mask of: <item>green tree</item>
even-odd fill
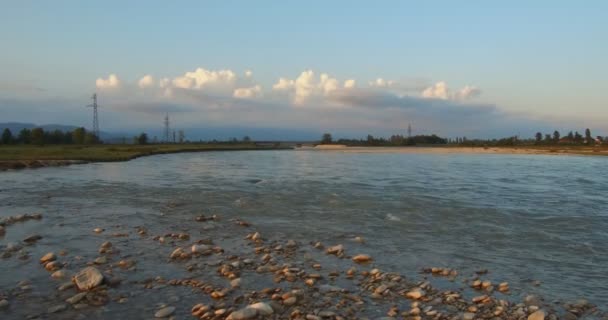
[[[246,143],[250,143],[251,142],[251,138],[248,136],[244,136],[242,140],[242,141]]]
[[[579,143],[583,141],[583,137],[582,136],[577,130],[574,135],[574,141],[577,143]]]
[[[589,128],[588,127],[585,131],[585,137],[586,143],[592,143],[593,139],[591,135],[591,132]]]
[[[329,133],[325,133],[322,135],[321,144],[331,144],[333,140],[332,135]]]
[[[554,142],[557,142],[555,143],[559,142],[560,138],[560,134],[559,131],[556,130],[555,132],[554,130],[553,137]]]
[[[87,132],[84,137],[84,144],[95,144],[99,143],[99,139],[98,138],[95,134],[91,132]]]
[[[81,127],[73,130],[72,135],[72,139],[75,144],[83,144],[85,143],[86,129],[82,127]]]
[[[136,137],[136,140],[137,144],[144,145],[148,143],[148,137],[146,133],[141,133],[140,135]]]
[[[570,131],[567,136],[567,138],[571,141],[575,140],[574,139],[574,135],[572,131]]]
[[[26,144],[30,144],[31,142],[31,130],[27,129],[28,128],[24,128],[19,132],[17,140],[21,143]]]
[[[537,132],[535,136],[535,139],[537,144],[541,142],[543,138],[543,136],[541,132]]]
[[[7,128],[6,127],[3,131],[1,138],[2,145],[3,144],[9,144],[13,142],[13,136],[11,130]]]
[[[40,145],[40,146],[44,145],[44,130],[41,128],[35,128],[31,130],[31,143],[33,144]]]
[[[552,138],[550,134],[545,134],[545,142],[550,143],[552,140]]]

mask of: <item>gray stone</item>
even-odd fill
[[[540,310],[536,311],[528,316],[528,320],[544,320],[545,318],[545,313],[543,310]]]
[[[237,320],[244,320],[256,318],[258,314],[258,310],[251,308],[247,307],[233,312],[229,315],[228,319]]]
[[[79,272],[74,278],[75,283],[79,289],[84,291],[92,289],[98,286],[102,283],[104,278],[100,271],[94,267],[87,267]]]
[[[256,310],[259,315],[266,316],[272,315],[274,312],[273,308],[268,304],[263,302],[257,302],[259,303],[252,304],[248,306],[248,308],[252,308]]]
[[[86,296],[87,292],[81,292],[67,299],[66,298],[66,302],[73,305],[79,302]]]
[[[155,313],[155,317],[158,318],[163,318],[168,317],[174,313],[175,309],[175,307],[169,306],[159,310]]]
[[[67,309],[67,305],[63,304],[55,306],[49,308],[47,311],[49,313],[55,313],[63,311]]]

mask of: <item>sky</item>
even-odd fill
[[[57,123],[90,127],[91,110],[85,108],[93,92],[97,92],[100,105],[100,127],[107,131],[158,130],[167,111],[175,128],[253,128],[329,132],[346,137],[403,134],[410,123],[415,133],[488,138],[515,135],[530,136],[537,131],[547,132],[591,129],[598,134],[608,135],[608,59],[608,2],[604,1],[469,1],[112,1],[0,1],[0,122]]]

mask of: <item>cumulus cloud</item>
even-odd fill
[[[492,118],[504,117],[494,106],[472,103],[470,99],[479,95],[482,91],[474,86],[467,86],[452,92],[444,80],[431,85],[421,81],[411,82],[402,79],[398,82],[381,77],[360,86],[355,78],[340,79],[328,73],[305,70],[292,77],[281,77],[265,91],[263,85],[255,80],[249,70],[237,74],[230,69],[214,70],[199,68],[177,76],[154,77],[148,74],[133,83],[122,83],[115,74],[96,80],[97,88],[120,88],[120,90],[108,90],[103,93],[104,104],[110,108],[150,114],[169,112],[191,115],[184,118],[189,121],[213,121],[220,123],[246,121],[256,125],[279,123],[291,125],[353,128],[357,127],[374,128],[390,128],[406,121],[424,123],[430,128],[446,128],[453,123],[466,123],[466,127],[473,127],[472,119],[477,119],[478,123],[489,124]]]
[[[456,93],[455,96],[456,99],[463,100],[470,99],[478,96],[481,94],[481,90],[478,88],[474,86],[469,86],[467,85]]]
[[[182,76],[176,77],[172,82],[175,87],[185,89],[201,89],[207,87],[228,87],[233,86],[237,78],[236,74],[230,70],[217,70],[219,71],[208,70],[201,68],[197,68],[195,71],[186,73]]]
[[[422,97],[427,98],[447,100],[449,99],[454,100],[465,100],[473,98],[478,96],[481,94],[481,90],[476,87],[468,85],[454,93],[450,92],[448,85],[444,81],[440,81],[429,87],[425,89],[422,93]]]
[[[344,83],[343,87],[347,89],[354,88],[356,84],[356,81],[353,79],[347,79],[349,80],[345,80]]]
[[[383,88],[387,88],[392,87],[395,85],[395,81],[391,80],[386,80],[382,78],[377,78],[376,80],[368,82],[370,87]]]
[[[144,75],[138,82],[138,86],[143,89],[143,88],[147,88],[155,86],[154,85],[154,78],[150,75]]]
[[[120,87],[121,83],[121,82],[118,77],[114,74],[110,74],[107,79],[102,78],[98,78],[96,81],[96,87],[99,89],[112,89]]]
[[[447,99],[449,98],[448,89],[447,85],[444,81],[440,81],[433,85],[434,86],[429,87],[422,92],[422,96],[426,98]]]
[[[289,79],[283,78],[281,77],[276,84],[273,85],[273,90],[288,90],[293,88],[295,83],[294,81]]]
[[[260,97],[262,94],[262,89],[260,85],[254,85],[256,86],[245,88],[239,88],[235,89],[233,93],[233,97],[241,99],[249,99],[257,97]]]
[[[338,79],[335,78],[326,73],[322,73],[316,78],[314,70],[305,70],[294,80],[281,77],[273,86],[273,90],[287,92],[292,95],[292,101],[294,105],[303,105],[310,101],[324,96],[328,96],[333,92],[339,89],[340,85]],[[354,80],[349,80],[349,85],[354,86]]]

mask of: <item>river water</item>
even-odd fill
[[[89,257],[99,247],[100,239],[91,240],[91,230],[96,227],[131,232],[136,225],[162,232],[164,226],[191,222],[194,214],[217,214],[224,219],[239,217],[251,222],[262,232],[307,243],[313,240],[325,243],[345,243],[355,235],[367,239],[363,248],[374,257],[376,266],[414,277],[424,267],[451,267],[465,275],[484,268],[489,270],[487,278],[496,282],[509,281],[515,299],[528,294],[537,294],[555,303],[584,298],[599,306],[608,306],[608,193],[607,157],[525,155],[352,153],[308,151],[237,151],[162,155],[146,157],[127,162],[90,164],[0,173],[0,217],[40,211],[44,217],[41,222],[26,222],[8,227],[6,236],[0,239],[2,247],[34,233],[43,236],[36,246],[27,247],[34,263],[12,258],[0,260],[0,288],[13,288],[19,280],[31,280],[39,301],[52,294],[48,273],[34,261],[48,251],[65,249],[72,255]],[[144,253],[138,252],[132,255],[141,257],[139,278],[175,272],[145,265]],[[165,252],[156,255],[167,257]]]

